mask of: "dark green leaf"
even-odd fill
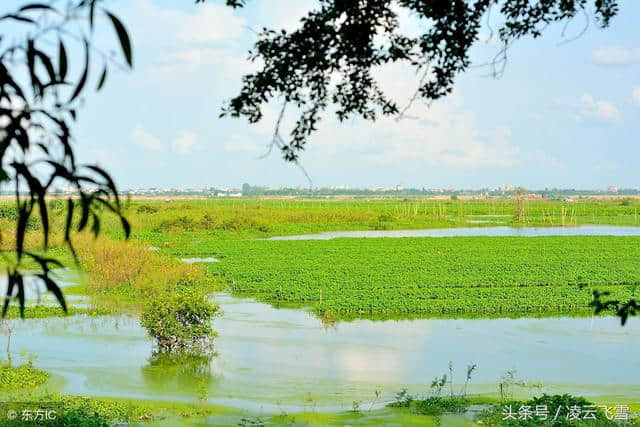
[[[24,318],[25,299],[24,286],[23,278],[22,274],[16,273],[16,284],[18,292],[17,297],[19,302],[20,316],[22,318]]]
[[[69,104],[78,97],[82,91],[86,83],[88,77],[90,60],[90,50],[88,41],[85,38],[84,42],[85,56],[85,63],[83,71],[81,76],[68,102]]]
[[[24,241],[27,223],[30,215],[30,210],[27,209],[26,204],[28,202],[22,202],[19,207],[19,215],[17,227],[16,238],[16,250],[19,261],[22,258],[24,246]]]
[[[90,28],[93,32],[94,25],[95,15],[95,7],[97,0],[87,0],[90,2],[89,11],[89,16]]]
[[[49,57],[43,52],[39,50],[35,50],[35,54],[40,60],[47,71],[48,74],[51,82],[55,82],[57,80],[56,77],[56,73],[52,63]]]
[[[32,3],[22,6],[19,10],[20,12],[30,10],[56,10],[50,6],[46,4],[40,3]]]
[[[98,237],[98,236],[100,232],[100,221],[99,217],[96,213],[92,213],[93,222],[92,223],[92,231],[94,235],[94,237]]]
[[[11,298],[13,293],[13,289],[16,283],[16,272],[11,272],[8,276],[8,280],[7,289],[3,306],[2,317],[4,318],[6,315],[10,301]]]
[[[107,66],[106,63],[101,74],[96,90],[99,91],[102,89],[105,83],[107,75]]]
[[[130,41],[129,36],[124,26],[120,20],[116,16],[106,10],[105,12],[111,21],[117,34],[121,47],[123,53],[127,64],[131,67],[133,66],[131,42]]]
[[[46,195],[46,189],[43,188],[41,192],[38,195],[38,202],[43,231],[44,245],[45,249],[48,248],[49,242],[49,220],[47,208],[47,204],[45,199]]]
[[[11,19],[18,21],[23,22],[34,24],[36,23],[33,19],[26,17],[18,15],[12,14],[8,14],[1,17],[0,16],[0,20]]]
[[[59,42],[59,77],[60,81],[65,81],[68,69],[68,63],[66,51],[65,46],[61,39]]]
[[[66,314],[68,312],[65,300],[63,295],[58,285],[46,274],[41,274],[37,276],[39,276],[45,283],[47,290],[53,293],[59,303]]]
[[[67,201],[67,213],[65,225],[65,240],[72,254],[73,258],[77,261],[77,256],[74,248],[72,244],[70,235],[72,226],[73,214],[75,205],[73,200],[69,198]]]

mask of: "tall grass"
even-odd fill
[[[137,242],[112,239],[108,237],[101,237],[97,239],[87,235],[81,235],[76,241],[77,251],[82,270],[86,273],[87,279],[84,286],[86,293],[92,296],[97,304],[123,310],[139,310],[150,298],[171,290],[179,283],[190,283],[199,287],[211,287],[205,278],[202,266],[194,264],[184,264],[180,260],[161,255],[151,251]]]

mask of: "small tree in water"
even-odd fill
[[[141,325],[147,329],[149,334],[155,341],[160,352],[164,352],[205,349],[209,347],[216,335],[211,324],[213,318],[221,313],[218,305],[208,300],[207,295],[196,287],[192,280],[184,280],[173,290],[165,292],[153,298],[146,309],[141,315]]]

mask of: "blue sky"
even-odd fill
[[[621,12],[609,29],[601,30],[594,25],[580,38],[567,44],[561,42],[582,29],[581,19],[569,26],[563,39],[561,26],[551,27],[541,40],[521,40],[512,47],[504,74],[499,80],[488,76],[486,68],[475,68],[459,77],[453,95],[428,107],[420,102],[412,107],[409,120],[384,119],[374,124],[357,119],[340,124],[331,115],[325,118],[300,160],[317,186],[341,185],[358,186],[389,185],[478,188],[511,183],[533,188],[555,187],[602,188],[614,184],[626,187],[640,187],[638,132],[640,128],[640,45],[635,17],[640,16],[640,1],[621,0]],[[111,74],[105,91],[88,97],[77,128],[79,158],[106,166],[123,188],[147,187],[236,186],[245,183],[271,185],[306,185],[306,179],[296,167],[283,162],[278,152],[265,159],[258,159],[265,152],[275,124],[276,106],[267,109],[264,121],[251,127],[243,120],[218,118],[221,104],[239,90],[241,75],[253,69],[244,58],[254,38],[253,30],[264,26],[292,28],[300,16],[314,4],[299,0],[251,0],[245,9],[231,10],[218,1],[209,0],[204,6],[176,0],[119,0],[111,6],[129,28],[134,42],[135,71]],[[410,69],[390,67],[380,71],[379,80],[401,103],[409,98],[418,81]],[[477,65],[492,57],[500,47],[493,41],[479,44],[472,53]],[[108,31],[100,36],[108,44],[113,38]],[[415,23],[406,18],[407,30],[412,31]]]

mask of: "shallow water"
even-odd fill
[[[74,394],[177,400],[196,400],[204,398],[214,403],[268,412],[303,410],[349,410],[354,400],[371,401],[377,389],[388,402],[403,386],[415,393],[424,393],[433,378],[446,372],[449,359],[454,362],[456,379],[462,380],[468,362],[479,364],[470,386],[470,392],[495,392],[499,378],[509,369],[516,368],[522,380],[544,381],[544,388],[535,392],[573,392],[585,395],[622,395],[625,400],[640,398],[640,322],[633,317],[623,329],[616,318],[593,318],[457,320],[352,321],[326,328],[319,320],[303,310],[279,309],[249,300],[218,293],[215,298],[222,306],[225,314],[213,322],[220,336],[216,341],[217,358],[207,361],[169,367],[157,364],[152,357],[152,344],[135,318],[111,317],[93,319],[82,316],[67,319],[17,320],[11,346],[14,361],[34,356],[36,366],[63,377],[66,381],[61,392]]]
[[[586,235],[603,236],[640,236],[640,227],[630,226],[608,226],[586,225],[585,226],[563,227],[509,227],[505,226],[489,227],[450,228],[442,229],[404,230],[382,230],[348,231],[329,232],[314,234],[287,236],[275,236],[267,240],[325,240],[337,238],[373,238],[388,237],[392,238],[409,237],[445,237],[468,236],[508,236],[525,237],[548,236],[582,236]]]
[[[205,257],[203,258],[183,258],[180,260],[184,263],[190,264],[199,263],[211,263],[218,262],[219,260],[215,258],[211,257]]]
[[[54,295],[47,291],[45,283],[39,278],[28,274],[24,276],[24,283],[25,299],[30,304],[36,304],[56,306],[59,305]],[[68,269],[57,269],[52,271],[51,277],[53,278],[61,289],[76,285],[78,281],[78,274]],[[88,297],[80,295],[71,295],[65,294],[65,300],[69,303],[73,303],[74,307],[87,306]],[[4,297],[7,291],[8,279],[6,275],[0,276],[0,296]],[[17,295],[17,287],[13,291],[13,296]]]

